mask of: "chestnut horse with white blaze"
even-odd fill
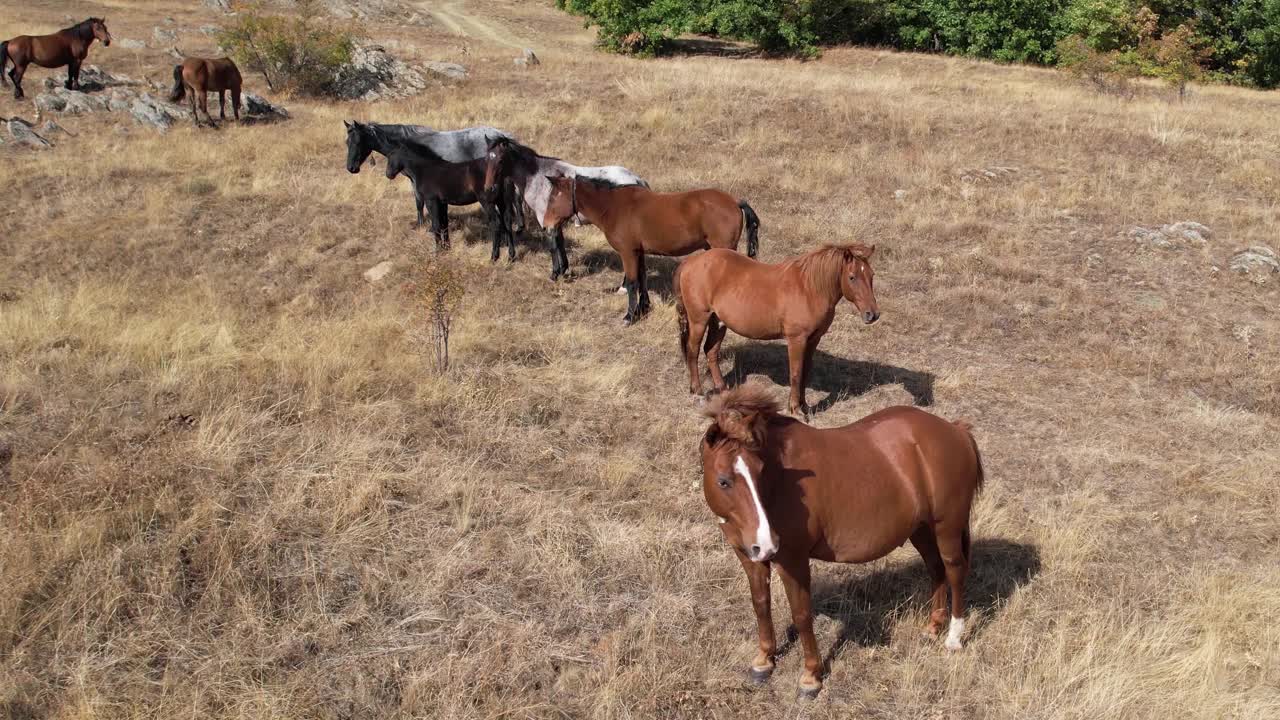
[[[915,407],[889,407],[841,428],[817,429],[780,414],[777,404],[758,386],[743,385],[711,399],[704,412],[712,421],[701,441],[704,497],[747,575],[759,632],[759,651],[751,665],[750,679],[764,683],[772,673],[777,649],[770,607],[770,569],[779,570],[805,657],[799,692],[812,698],[821,688],[822,661],[813,631],[810,586],[810,558],[843,563],[865,563],[882,557],[909,540],[921,555],[932,580],[932,610],[925,630],[927,637],[936,637],[947,618],[946,605],[948,586],[951,600],[946,649],[961,650],[965,611],[965,584],[971,561],[970,510],[985,480],[978,448],[967,423],[950,422]]]
[[[753,257],[757,254],[759,219],[748,203],[718,189],[703,189],[681,192],[659,193],[637,185],[620,186],[580,176],[547,178],[552,187],[544,224],[554,226],[579,214],[601,229],[610,245],[621,257],[629,303],[623,323],[630,325],[650,310],[644,255],[680,256],[711,248],[736,249],[745,229],[748,255]]]
[[[817,344],[833,322],[836,306],[842,298],[852,302],[868,325],[877,321],[881,315],[873,287],[874,274],[869,261],[876,247],[856,244],[829,246],[778,264],[765,264],[729,251],[713,249],[684,261],[677,267],[673,280],[680,333],[680,341],[690,376],[690,393],[702,395],[702,383],[698,365],[698,348],[703,342],[713,383],[718,391],[728,387],[719,368],[719,350],[728,328],[745,337],[760,340],[787,339],[790,393],[789,412],[808,416],[810,411],[804,395]]]
[[[63,86],[69,90],[78,90],[80,68],[94,40],[98,40],[109,47],[112,39],[103,18],[91,17],[75,25],[52,34],[35,36],[20,35],[0,43],[0,84],[4,84],[5,69],[10,60],[14,68],[7,74],[14,84],[14,99],[22,99],[24,94],[21,84],[28,65],[33,63],[41,67],[52,68],[67,66],[69,75]]]
[[[194,57],[185,59],[181,64],[175,65],[173,70],[174,86],[169,99],[175,103],[188,96],[197,127],[201,124],[199,111],[203,111],[211,126],[215,124],[208,110],[207,92],[217,92],[219,96],[220,119],[226,120],[225,109],[226,92],[230,90],[235,121],[240,121],[242,77],[234,61],[227,57],[208,59]]]

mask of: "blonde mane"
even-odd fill
[[[870,257],[871,249],[859,242],[843,245],[828,245],[789,261],[785,265],[797,267],[808,288],[823,297],[832,297],[841,293],[841,274],[844,264],[855,257],[865,261]]]

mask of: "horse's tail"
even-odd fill
[[[8,86],[8,82],[5,70],[8,62],[8,40],[0,42],[0,85]]]
[[[953,424],[966,434],[969,440],[973,450],[975,458],[977,475],[975,491],[981,491],[985,483],[985,475],[980,450],[972,432],[972,425],[964,421],[955,421]]]
[[[674,297],[680,336],[679,357],[684,360],[690,331],[690,327],[687,310],[684,303],[680,288],[680,276],[685,263],[681,262],[676,267],[672,276],[672,292]]]
[[[739,202],[738,205],[742,212],[744,217],[747,236],[747,255],[752,258],[756,257],[758,250],[758,232],[760,224],[759,218],[749,204],[744,200]]]
[[[169,98],[170,102],[178,102],[184,99],[186,93],[185,84],[183,77],[183,67],[180,63],[174,66],[173,74],[174,80],[174,86]]]

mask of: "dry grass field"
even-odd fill
[[[1280,95],[1197,86],[1183,104],[1155,85],[1128,100],[1099,95],[1053,71],[845,48],[812,63],[699,55],[641,62],[592,52],[590,31],[544,2],[422,2],[423,25],[370,18],[369,35],[426,58],[464,62],[472,77],[398,103],[342,104],[275,96],[295,114],[287,124],[154,133],[105,114],[58,118],[71,133],[46,152],[0,145],[0,441],[13,455],[0,469],[0,718],[851,718],[1280,718],[1280,317],[1280,274],[1262,284],[1226,268],[1235,251],[1280,239]],[[747,585],[702,499],[696,448],[702,429],[678,353],[667,260],[651,262],[654,314],[624,330],[617,264],[597,230],[569,228],[575,282],[549,283],[550,258],[538,237],[521,246],[519,262],[491,264],[476,209],[454,209],[454,251],[468,272],[448,375],[432,374],[422,315],[401,290],[416,243],[409,187],[374,168],[345,172],[344,118],[457,127],[486,123],[510,130],[541,151],[584,164],[624,163],[664,190],[714,185],[749,199],[762,218],[762,259],[774,261],[832,241],[873,241],[882,321],[865,327],[847,305],[821,346],[810,392],[818,426],[841,425],[887,405],[917,402],[975,425],[989,480],[976,508],[970,632],[959,654],[923,640],[927,575],[910,546],[868,566],[815,565],[816,629],[830,672],[817,701],[796,701],[800,649],[787,643],[771,684],[752,688],[744,678],[756,644]],[[200,3],[169,0],[51,1],[0,6],[0,35],[64,27],[63,16],[105,15],[116,38],[147,38],[166,15],[187,29],[219,20]],[[725,370],[785,392],[786,349],[729,335]],[[1166,251],[1134,242],[1129,229],[1185,220],[1213,229],[1207,245]],[[116,72],[164,77],[172,62],[161,49],[127,50],[113,44],[88,60]],[[191,54],[213,49],[194,29],[176,43]],[[510,61],[527,44],[544,62],[526,71]],[[0,115],[33,115],[4,90]],[[785,595],[774,583],[779,632],[789,625]],[[377,284],[362,273],[388,259],[396,268]],[[50,71],[30,71],[29,94]]]

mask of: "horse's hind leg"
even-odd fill
[[[961,640],[965,624],[965,585],[969,568],[967,527],[953,528],[939,526],[936,531],[937,542],[951,594],[951,616],[945,646],[949,650],[959,650],[964,646]]]
[[[25,95],[22,86],[22,81],[27,65],[20,65],[16,63],[10,71],[9,75],[14,85],[14,99],[23,99]]]
[[[234,118],[236,122],[240,122],[241,95],[241,91],[238,87],[231,90],[231,94]]]
[[[637,277],[634,282],[638,284],[638,298],[640,315],[645,315],[650,311],[651,307],[647,284],[647,274],[646,257],[642,248],[639,252]]]
[[[708,332],[704,347],[713,384],[718,391],[723,391],[727,388],[727,384],[721,372],[719,365],[719,351],[722,343],[727,333],[727,326],[720,322],[717,316],[713,314],[708,318]]]
[[[923,634],[928,638],[935,638],[942,629],[946,619],[947,581],[945,566],[939,550],[933,528],[928,525],[922,525],[910,538],[912,545],[917,549],[930,575],[932,591],[931,596],[931,613]]]
[[[623,262],[624,282],[627,288],[628,305],[627,312],[624,318],[624,325],[630,325],[639,319],[638,304],[638,290],[639,286],[637,278],[638,269],[642,252],[624,250],[620,253]]]
[[[698,356],[704,335],[707,331],[708,319],[697,318],[686,311],[679,319],[684,342],[683,350],[685,357],[690,379],[690,394],[697,395],[702,395],[702,384],[698,364]]]
[[[219,90],[218,93],[219,98],[220,114],[220,120],[225,121],[226,117],[225,112],[225,90]]]

